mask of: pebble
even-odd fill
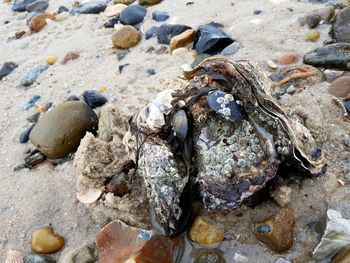
[[[288,53],[290,54],[286,54],[282,56],[278,59],[278,63],[283,65],[287,65],[295,63],[299,60],[299,58],[298,54],[294,53]]]
[[[198,66],[201,62],[207,58],[211,57],[211,55],[207,54],[199,54],[199,55],[195,57],[194,61],[191,63],[191,67],[194,68]]]
[[[117,25],[119,21],[119,17],[117,17],[119,16],[115,17],[107,21],[104,25],[105,28],[112,28],[116,26],[114,25]]]
[[[345,70],[350,70],[350,58],[349,54],[350,50],[350,44],[346,43],[335,43],[337,44],[332,44],[320,47],[317,48],[311,51],[306,53],[303,58],[303,63],[311,65],[318,67],[338,69]]]
[[[18,31],[14,33],[16,34],[15,35],[16,39],[19,39],[24,36],[26,32],[24,31]]]
[[[176,36],[191,28],[189,26],[176,24],[164,24],[160,26],[157,33],[157,39],[159,44],[170,44],[171,39]]]
[[[40,116],[40,112],[37,112],[27,118],[25,119],[31,123],[37,123],[38,120]]]
[[[44,255],[40,255],[33,254],[25,256],[24,261],[24,263],[56,263],[56,260],[50,257],[51,256]]]
[[[35,11],[45,11],[48,7],[49,5],[47,1],[36,1],[32,3],[30,3],[30,4],[26,6],[26,9],[29,13]]]
[[[147,13],[147,9],[145,7],[138,5],[131,5],[124,9],[123,10],[120,14],[120,22],[125,25],[134,25],[138,24],[143,21],[143,20]]]
[[[127,5],[129,5],[136,1],[137,0],[113,0],[113,3],[116,4],[121,3]]]
[[[93,109],[102,106],[107,102],[107,98],[100,93],[96,91],[92,90],[86,90],[85,92],[84,90],[83,96],[84,100],[89,107]]]
[[[219,228],[205,218],[201,216],[198,216],[195,220],[189,232],[189,236],[192,241],[203,245],[213,245],[218,243],[224,240],[224,233],[223,229]]]
[[[0,80],[1,80],[8,75],[19,66],[16,63],[12,62],[5,62],[2,66],[0,70]]]
[[[156,26],[152,26],[152,27],[148,29],[145,33],[145,36],[146,40],[151,38],[155,36],[157,36],[157,34],[159,29],[160,28]]]
[[[99,263],[135,262],[149,262],[166,263],[173,262],[172,256],[174,251],[175,243],[170,239],[164,236],[155,234],[151,231],[146,230],[129,226],[119,220],[115,220],[103,227],[96,235],[96,244],[99,251]]]
[[[166,21],[169,17],[170,17],[168,13],[163,11],[154,11],[152,14],[152,19],[158,22]]]
[[[121,197],[128,193],[129,192],[129,188],[127,184],[127,180],[124,175],[119,175],[111,178],[111,179],[106,186],[106,190],[111,193],[115,194],[117,196]]]
[[[314,30],[310,30],[307,34],[306,36],[306,40],[313,42],[317,42],[318,41],[320,37],[320,33],[318,31]]]
[[[261,14],[262,12],[262,10],[254,10],[254,14],[257,15]]]
[[[36,66],[26,71],[22,76],[21,81],[21,85],[26,86],[26,87],[32,85],[43,71],[47,70],[48,66],[49,65],[43,65],[41,64]]]
[[[24,3],[24,0],[14,0],[12,7],[12,11],[17,12],[21,12],[26,11]]]
[[[68,8],[64,6],[60,6],[58,9],[57,13],[59,14],[65,12],[69,12],[69,9]]]
[[[131,53],[127,50],[118,50],[117,54],[117,58],[119,62],[120,61],[129,53]]]
[[[76,149],[79,145],[81,139],[85,136],[86,132],[90,132],[95,133],[98,125],[98,119],[94,111],[84,103],[79,101],[67,101],[59,104],[42,116],[30,134],[30,141],[44,154],[50,158],[54,159],[63,158]]]
[[[328,90],[329,93],[337,97],[342,98],[350,98],[350,76],[343,76],[334,80]]]
[[[261,221],[255,222],[253,225],[253,232],[256,238],[258,239],[272,249],[278,252],[281,252],[289,249],[293,244],[293,236],[295,220],[292,208],[282,208],[275,214]]]
[[[225,259],[222,251],[218,249],[194,249],[193,254],[194,263],[225,263],[226,261]]]
[[[85,246],[87,245],[80,247],[68,253],[63,257],[61,262],[64,263],[93,263],[97,262],[97,259],[94,254],[95,254],[94,249],[92,246]]]
[[[332,26],[329,33],[336,42],[343,42],[350,43],[350,7],[348,7],[338,12],[335,18],[332,23]]]
[[[316,28],[319,24],[322,19],[322,17],[318,14],[312,13],[310,14],[300,18],[299,21],[299,22],[302,26],[306,24],[310,29]]]
[[[43,155],[39,150],[35,149],[35,150],[29,153],[24,159],[24,160],[26,167],[32,168],[40,164],[46,160],[46,156]]]
[[[29,126],[25,131],[20,134],[20,143],[27,143],[29,141],[29,137],[30,133],[34,127],[36,125],[34,124],[33,124]]]
[[[276,190],[271,193],[272,198],[282,207],[285,207],[290,203],[291,199],[291,194],[292,190],[290,187],[286,186],[279,186]]]
[[[53,228],[49,227],[45,227],[37,230],[32,233],[31,240],[31,244],[32,250],[34,253],[43,254],[50,254],[58,252],[63,246],[64,246],[65,242],[63,237],[55,233],[54,232]]]
[[[147,73],[151,76],[156,74],[155,70],[153,69],[147,69]]]
[[[240,48],[239,44],[236,42],[235,42],[231,44],[224,49],[222,50],[220,54],[226,56],[232,55],[238,52]]]
[[[116,32],[111,37],[114,48],[127,49],[135,46],[140,42],[141,38],[141,33],[136,29],[132,26],[128,25],[124,25],[126,26],[123,26]]]
[[[327,81],[330,82],[334,81],[337,78],[343,75],[344,73],[344,71],[335,70],[327,69],[325,70],[323,71],[325,72],[323,72],[325,76]]]
[[[30,21],[29,26],[30,31],[35,32],[39,32],[46,24],[47,26],[47,19],[54,20],[55,20],[55,16],[54,14],[46,13],[42,13],[44,14],[39,14],[34,16]]]
[[[104,12],[107,17],[113,17],[118,15],[128,6],[124,4],[117,4],[115,5],[111,5],[107,6],[107,7]]]
[[[138,1],[140,5],[144,5],[149,6],[157,4],[161,2],[163,0],[140,0]]]
[[[102,12],[106,9],[107,6],[105,2],[99,1],[95,1],[97,2],[85,2],[73,8],[71,11],[74,14],[98,14]]]
[[[57,61],[57,56],[48,56],[46,59],[47,64],[50,65],[54,65]]]
[[[228,46],[234,42],[234,41],[231,37],[221,30],[222,29],[216,25],[218,24],[211,23],[199,26],[197,32],[196,37],[194,43],[194,49],[200,54],[204,53],[212,55],[218,54]]]
[[[64,57],[62,61],[61,60],[61,64],[63,64],[63,65],[67,63],[69,61],[77,59],[81,56],[80,55],[78,52],[74,51],[69,51]]]
[[[237,263],[248,263],[250,262],[248,258],[240,254],[236,253],[234,255],[234,262]]]
[[[182,47],[186,46],[191,43],[194,39],[196,35],[196,31],[193,29],[188,29],[180,34],[173,37],[170,41],[170,50],[171,52],[176,49]]]

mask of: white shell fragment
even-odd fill
[[[342,217],[341,213],[335,210],[329,209],[327,212],[327,214],[329,221],[326,227],[325,232],[320,242],[313,252],[313,258],[317,260],[321,260],[326,258],[330,256],[334,253],[338,251],[342,248],[350,245],[350,220]]]
[[[7,254],[7,258],[5,262],[6,263],[21,263],[25,262],[23,260],[23,254],[22,256],[21,252],[14,250],[9,250]]]
[[[77,198],[81,203],[88,204],[94,203],[97,199],[101,196],[102,192],[100,189],[89,189],[88,191],[84,191],[84,192],[77,193]]]

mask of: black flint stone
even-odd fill
[[[20,143],[25,143],[29,141],[29,137],[30,133],[34,127],[36,125],[34,124],[33,124],[23,132],[21,133],[20,138]]]
[[[17,12],[22,12],[26,10],[25,8],[24,1],[22,0],[15,0],[13,3],[12,7],[12,11]]]
[[[151,76],[151,75],[155,75],[156,73],[154,69],[147,69],[147,73]]]
[[[18,67],[18,65],[16,63],[12,62],[5,62],[0,70],[0,80],[11,73],[14,69]]]
[[[170,40],[175,36],[180,34],[189,29],[190,29],[190,27],[185,25],[181,25],[175,24],[176,25],[167,24],[163,24],[163,25],[159,27],[157,35],[158,43],[161,44],[170,44]]]
[[[151,38],[155,36],[157,36],[157,35],[159,28],[160,27],[154,26],[153,26],[147,30],[145,34],[145,38],[147,39]]]
[[[92,90],[86,90],[83,94],[84,101],[86,102],[89,107],[93,109],[99,107],[103,105],[107,102],[107,98],[102,95],[102,94],[96,91]]]
[[[143,20],[147,13],[147,9],[145,7],[138,5],[133,5],[126,7],[120,14],[120,21],[122,24],[129,25],[134,25],[138,24],[143,21]]]
[[[29,12],[38,11],[45,11],[48,7],[49,5],[47,1],[38,1],[31,3],[26,6],[26,10]]]
[[[152,14],[152,19],[158,22],[166,21],[169,17],[168,13],[166,12],[158,11],[154,11]]]
[[[122,64],[118,66],[118,69],[119,73],[122,73],[123,69],[130,64],[128,63],[124,64]]]
[[[65,12],[69,12],[69,9],[68,8],[64,6],[60,6],[58,9],[57,13],[59,14]]]
[[[209,24],[199,26],[194,42],[194,49],[196,49],[199,54],[206,53],[212,55],[218,54],[226,47],[234,42],[234,40],[217,26],[211,23]]]
[[[116,17],[111,19],[104,24],[104,27],[107,28],[113,28],[115,24],[117,24],[119,20],[119,16]]]
[[[87,2],[82,4],[81,4],[71,10],[71,13],[76,14],[98,14],[106,9],[106,4],[103,2]]]

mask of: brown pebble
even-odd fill
[[[173,37],[170,42],[170,51],[172,51],[178,48],[183,47],[187,45],[193,41],[195,37],[196,33],[197,32],[193,29],[188,29],[182,33]]]
[[[108,184],[106,186],[107,191],[113,193],[118,196],[124,196],[127,192],[128,194],[129,190],[128,186],[125,181],[126,179],[122,175],[120,176],[116,176],[112,177]]]
[[[264,220],[255,222],[253,225],[253,232],[257,239],[258,239],[272,249],[278,252],[284,251],[289,249],[293,244],[293,236],[295,220],[292,208],[281,208],[277,214],[272,215]]]
[[[46,13],[42,13],[44,14],[39,14],[35,16],[31,19],[29,24],[29,28],[31,32],[39,32],[47,23],[47,19],[55,20],[55,16],[54,14]]]
[[[289,53],[291,54],[286,54],[282,56],[278,59],[278,63],[283,65],[287,65],[295,63],[299,60],[299,56],[295,53]]]
[[[328,90],[329,93],[337,97],[344,98],[349,98],[350,96],[350,76],[342,76],[344,77],[340,77],[334,80]]]
[[[18,40],[19,39],[23,36],[24,36],[26,32],[24,31],[17,31],[19,32],[15,32],[15,36]]]
[[[51,227],[43,227],[33,232],[31,238],[31,244],[32,250],[34,253],[43,254],[49,254],[58,252],[63,246],[64,246],[65,242],[63,237],[55,233]]]
[[[111,38],[112,38],[112,43],[115,48],[126,49],[136,46],[140,41],[141,39],[141,35],[139,31],[132,26],[128,25],[124,26],[119,26],[121,27],[117,29],[119,30],[113,34]]]
[[[67,53],[61,62],[62,65],[63,63],[63,65],[67,63],[69,61],[77,59],[81,56],[80,55],[78,52],[74,51],[71,51]]]

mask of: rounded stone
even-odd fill
[[[161,2],[161,0],[139,0],[139,4],[141,5],[145,5],[148,6],[157,4]]]
[[[56,263],[56,260],[55,260],[49,256],[45,255],[38,255],[33,254],[25,256],[24,261],[24,263]]]
[[[55,20],[55,16],[54,14],[46,13],[42,13],[44,14],[39,14],[34,16],[30,21],[29,25],[29,29],[33,32],[38,32],[47,24],[46,19]]]
[[[278,63],[282,64],[283,65],[287,65],[295,63],[298,61],[299,57],[296,53],[288,53],[290,54],[286,54],[282,56],[278,59]]]
[[[119,28],[117,32],[115,32],[112,36],[112,40],[114,48],[127,49],[135,46],[139,43],[141,39],[141,35],[139,31],[132,26],[126,25],[128,26],[123,26]]]
[[[75,150],[79,145],[81,139],[85,136],[86,132],[93,132],[97,130],[98,122],[98,118],[93,110],[84,103],[79,101],[67,101],[58,105],[40,118],[36,126],[35,126],[30,134],[30,141],[44,154],[50,158],[55,159],[64,157]]]
[[[57,56],[48,56],[46,59],[47,64],[50,65],[54,65],[55,64],[57,60]]]
[[[350,97],[350,76],[342,76],[344,77],[340,77],[334,80],[328,90],[330,94],[331,94],[337,97],[346,98]]]
[[[50,227],[43,227],[33,232],[31,238],[31,244],[32,250],[34,253],[43,254],[49,254],[58,252],[63,246],[64,246],[65,242],[63,237],[59,235],[54,233],[53,229]]]
[[[316,42],[318,41],[320,37],[320,33],[318,31],[314,30],[310,30],[307,34],[306,38],[307,40],[312,42]]]
[[[122,24],[129,25],[134,25],[138,24],[143,21],[144,17],[146,16],[147,10],[145,7],[138,5],[131,5],[121,11],[120,16],[120,21]]]

